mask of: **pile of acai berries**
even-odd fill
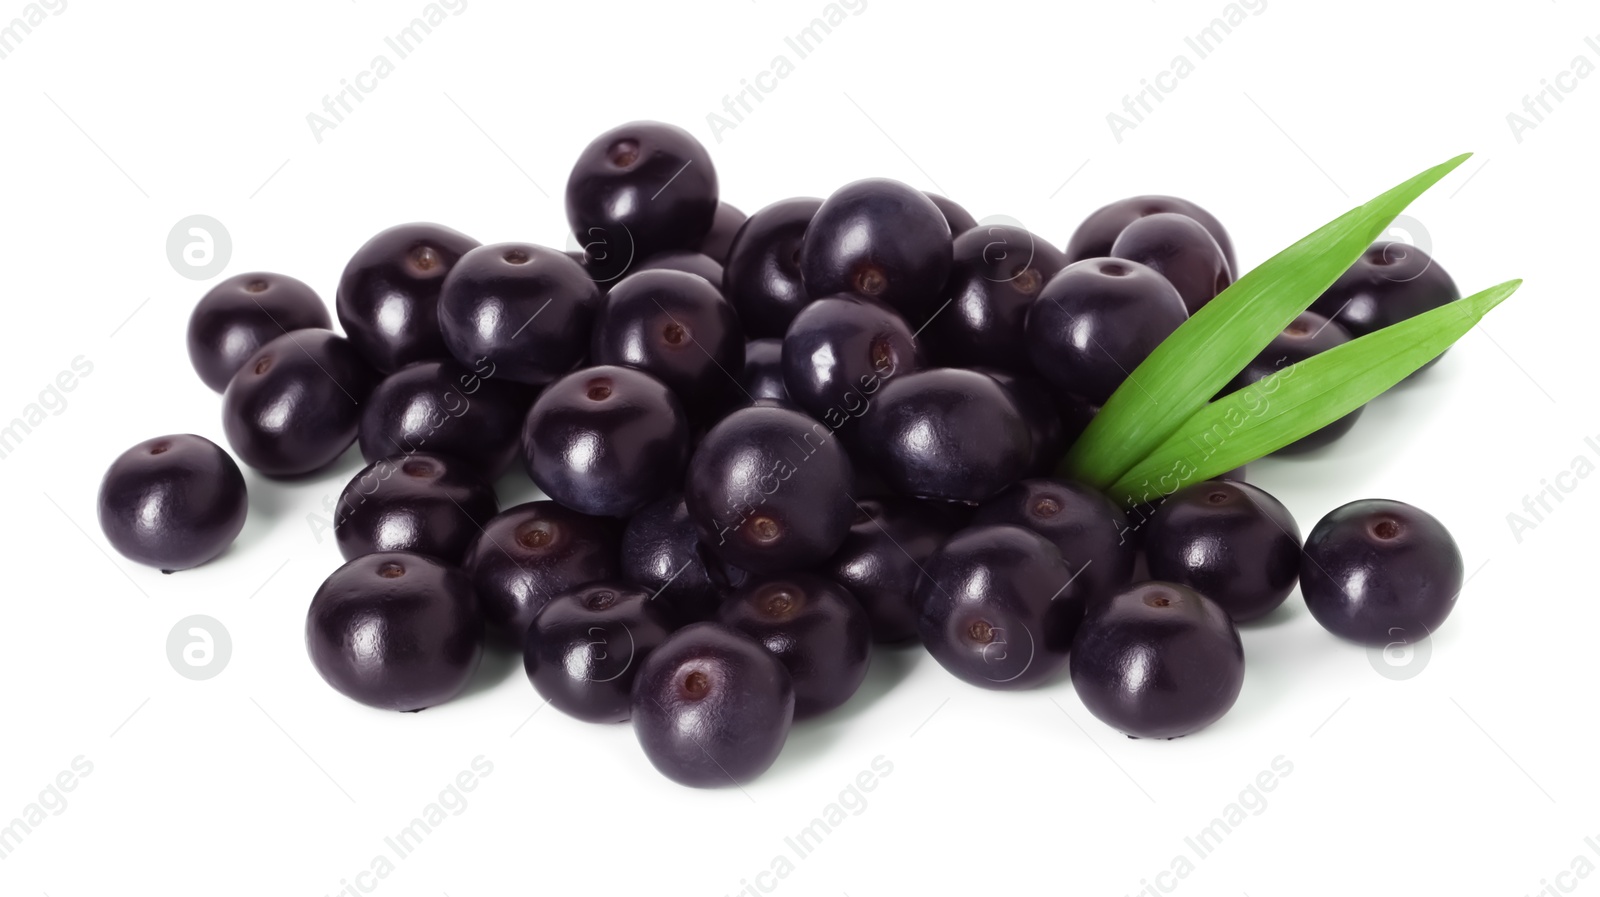
[[[1336,635],[1373,646],[1418,641],[1442,623],[1462,586],[1462,557],[1434,517],[1399,501],[1358,501],[1331,512],[1305,538],[1285,506],[1235,472],[1132,508],[1052,472],[1102,405],[1152,350],[1237,275],[1230,237],[1206,210],[1173,196],[1137,196],[1094,211],[1062,250],[1015,225],[981,226],[957,204],[884,178],[853,182],[824,199],[788,198],[747,216],[721,201],[707,149],[676,126],[637,121],[603,134],[583,149],[566,186],[566,212],[579,252],[522,243],[483,244],[438,224],[406,224],[379,233],[353,255],[336,289],[340,336],[314,290],[280,273],[247,273],[222,281],[199,301],[189,325],[188,351],[201,380],[223,395],[223,430],[234,455],[269,478],[300,478],[329,468],[356,442],[367,464],[340,494],[334,528],[344,563],[312,597],[306,624],[307,652],[323,679],[356,702],[399,711],[418,711],[460,694],[491,640],[520,646],[534,690],[562,712],[597,723],[630,720],[648,759],[670,779],[702,787],[749,780],[773,763],[794,721],[835,710],[862,685],[875,646],[921,643],[948,672],[979,687],[1016,690],[1057,680],[1064,669],[1091,713],[1129,736],[1170,739],[1207,727],[1235,703],[1245,664],[1236,624],[1272,613],[1299,584],[1312,616]],[[114,548],[169,573],[214,559],[242,529],[247,505],[244,477],[227,451],[197,435],[167,435],[135,445],[112,463],[99,492],[99,522]],[[1317,352],[1459,298],[1448,274],[1417,248],[1375,245],[1224,390],[1245,387]],[[519,461],[548,498],[501,510],[492,484]],[[1325,445],[1351,427],[1354,413],[1285,450]]]

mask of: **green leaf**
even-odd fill
[[[1206,480],[1270,453],[1346,415],[1382,393],[1443,352],[1493,308],[1516,291],[1522,281],[1513,280],[1382,329],[1277,371],[1255,384],[1212,402],[1188,419],[1156,449],[1117,480],[1109,494],[1130,506],[1153,500],[1188,483]]]
[[[1315,231],[1241,277],[1170,335],[1129,377],[1109,399],[1065,457],[1057,473],[1105,489],[1164,442],[1355,262],[1407,205],[1471,155],[1464,154],[1425,171]]]

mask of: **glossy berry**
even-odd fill
[[[955,528],[912,499],[892,498],[859,500],[857,514],[845,543],[818,571],[843,585],[859,602],[866,615],[875,642],[896,643],[917,638],[916,589],[931,558]]]
[[[312,663],[325,681],[350,699],[381,709],[413,712],[448,701],[463,691],[481,660],[484,626],[470,582],[460,570],[426,557],[401,551],[364,555],[346,563],[327,578],[312,598],[306,621],[306,642]]]
[[[1222,394],[1228,394],[1276,376],[1287,377],[1293,375],[1280,373],[1285,368],[1349,341],[1350,337],[1338,324],[1312,312],[1303,312],[1293,321],[1223,389]],[[1308,451],[1328,445],[1349,432],[1361,414],[1363,406],[1276,451],[1280,454],[1293,454]],[[1246,409],[1270,403],[1275,386],[1270,382],[1261,386],[1262,392],[1256,400],[1247,405]]]
[[[289,331],[310,328],[328,329],[332,326],[328,308],[312,288],[300,281],[284,275],[266,272],[252,272],[224,279],[204,295],[191,313],[187,333],[187,347],[190,360],[201,380],[215,392],[223,392],[232,376],[260,346]]]
[[[359,472],[344,489],[335,508],[334,533],[341,555],[347,560],[374,552],[405,551],[428,556],[450,565],[459,565],[488,522],[499,510],[493,487],[476,473],[469,463],[450,457],[416,452],[378,461]]]
[[[972,503],[984,501],[1024,476],[1033,457],[1032,436],[1013,398],[995,379],[979,372],[953,368],[940,368],[897,376],[876,393],[861,420],[858,456],[900,495]]]
[[[1025,472],[1026,476],[1047,476],[1056,469],[1071,444],[1086,424],[1078,424],[1070,434],[1058,402],[1046,384],[1034,375],[1017,373],[989,368],[973,368],[996,380],[1015,404],[1029,431],[1032,450]]]
[[[836,436],[823,424],[786,408],[757,405],[732,412],[705,435],[690,460],[685,490],[686,505],[707,548],[725,563],[759,574],[802,569],[823,561],[840,548],[854,516],[852,466]]]
[[[721,263],[707,255],[698,252],[674,251],[657,255],[637,264],[632,273],[650,270],[671,270],[700,276],[720,291],[724,273]]]
[[[1325,628],[1343,638],[1373,646],[1417,643],[1440,627],[1454,607],[1463,584],[1464,562],[1453,537],[1439,520],[1418,508],[1398,501],[1372,499],[1354,502],[1336,509],[1319,521],[1306,540],[1300,574],[1302,593],[1313,616]]]
[[[1046,283],[1065,266],[1065,257],[1059,250],[1020,227],[994,225],[963,231],[953,242],[954,262],[943,293],[944,309],[931,319],[926,334],[939,361],[951,367],[992,367],[1015,372],[1030,372],[1025,331],[1027,313]]]
[[[349,261],[340,280],[336,300],[337,316],[347,336],[363,356],[377,371],[388,373],[417,361],[441,359],[449,356],[440,332],[437,308],[445,277],[462,256],[479,245],[475,239],[437,224],[417,223],[392,227],[371,238]]]
[[[946,221],[953,236],[958,236],[977,226],[977,221],[966,209],[952,200],[937,194],[925,193],[928,198],[940,210]]]
[[[871,652],[871,630],[866,614],[854,597],[842,585],[817,575],[801,573],[762,578],[727,597],[716,619],[756,640],[781,660],[791,676],[795,695],[795,719],[817,716],[841,705],[855,693],[867,674]]]
[[[1069,569],[1054,546],[1034,532],[1014,525],[974,526],[954,534],[934,556],[917,591],[919,634],[930,653],[950,673],[972,684],[995,689],[1026,688],[1050,679],[1066,665],[1067,653],[1084,613],[1084,598]]]
[[[657,604],[677,626],[710,619],[721,602],[722,588],[714,578],[693,521],[690,517],[681,494],[675,493],[657,500],[638,511],[628,521],[621,537],[620,554],[622,578],[649,590]]]
[[[745,213],[728,203],[719,201],[710,230],[702,240],[699,246],[699,251],[720,265],[726,261],[733,239],[747,219]]]
[[[613,287],[605,299],[591,336],[591,363],[599,365],[623,365],[645,371],[667,385],[687,408],[703,408],[742,372],[744,339],[736,312],[711,283],[695,275],[673,270],[650,270],[629,275]]]
[[[535,501],[509,508],[490,520],[462,563],[477,592],[486,622],[499,634],[508,636],[519,645],[532,619],[552,596],[592,581],[619,577],[618,533],[613,521],[569,510],[552,501]]]
[[[119,455],[105,472],[98,492],[97,509],[100,528],[114,549],[127,558],[168,573],[197,566],[221,554],[239,534],[245,522],[248,507],[246,487],[240,468],[222,448],[202,437],[190,434],[174,434],[143,441]]]
[[[1221,223],[1210,213],[1194,203],[1177,197],[1157,195],[1146,195],[1126,198],[1101,207],[1087,217],[1073,234],[1065,250],[1069,265],[1086,259],[1109,256],[1117,238],[1129,224],[1141,217],[1166,213],[1182,214],[1200,223],[1211,235],[1222,250],[1230,271],[1238,273],[1239,269],[1230,238]]]
[[[480,247],[466,254],[447,277],[437,311],[444,341],[455,361],[474,369],[492,364],[498,377],[539,387],[574,369],[585,357],[585,343],[600,305],[600,290],[579,265],[563,252],[532,244],[504,243]]]
[[[646,658],[633,684],[631,716],[634,731],[647,757],[659,772],[681,784],[699,787],[725,786],[749,781],[771,767],[786,740],[794,717],[795,695],[790,676],[780,660],[748,636],[720,624],[708,622],[690,625],[672,634]]]
[[[364,404],[379,379],[349,341],[327,330],[306,329],[279,336],[256,351],[230,382],[223,399],[223,427],[231,448],[246,464],[270,476],[287,477],[310,473],[331,464],[355,441]]]
[[[783,341],[782,359],[786,390],[792,401],[813,417],[836,429],[865,413],[876,392],[891,379],[919,369],[923,359],[912,329],[898,313],[880,302],[844,295],[816,299],[797,315]]]
[[[633,121],[601,134],[584,148],[572,169],[564,192],[568,224],[580,245],[589,250],[592,270],[599,280],[611,280],[632,269],[635,262],[669,250],[696,250],[711,230],[718,206],[718,178],[706,148],[684,129],[658,122]],[[595,253],[593,246],[603,247],[603,253]]]
[[[760,339],[748,341],[745,346],[743,371],[739,378],[739,390],[735,391],[741,405],[766,400],[786,405],[792,404],[787,391],[782,361],[783,353],[783,341],[779,339]]]
[[[1082,594],[1089,600],[1109,596],[1130,585],[1138,549],[1128,535],[1128,518],[1116,504],[1096,489],[1079,483],[1050,479],[1030,479],[1018,483],[981,505],[972,521],[974,526],[1007,524],[1025,527],[1051,541],[1069,567]]]
[[[1260,618],[1281,605],[1296,585],[1301,561],[1300,530],[1286,506],[1263,490],[1245,483],[1217,480],[1194,484],[1174,492],[1156,511],[1148,525],[1145,544],[1151,578],[1187,585],[1219,604],[1237,623]]]
[[[1178,290],[1191,316],[1232,283],[1233,273],[1221,248],[1203,225],[1188,216],[1176,213],[1161,213],[1136,219],[1119,234],[1110,251],[1110,256],[1144,264],[1161,274]]]
[[[1242,645],[1233,621],[1219,605],[1187,586],[1162,582],[1143,582],[1107,600],[1092,603],[1071,649],[1071,678],[1077,694],[1093,715],[1108,725],[1133,737],[1170,739],[1190,734],[1217,721],[1233,706],[1241,690],[1245,671]]]
[[[600,366],[577,371],[548,386],[529,410],[523,432],[524,461],[531,478],[547,495],[570,508],[590,515],[627,516],[677,485],[689,455],[689,428],[680,403],[661,381],[641,371],[615,366]]]
[[[894,180],[878,178],[856,181],[841,188],[826,199],[807,228],[801,251],[801,271],[809,295],[815,298],[848,292],[881,301],[896,309],[916,326],[921,326],[934,311],[952,263],[951,230],[941,210],[922,193]]]
[[[496,368],[486,361],[473,370],[446,359],[412,364],[386,377],[363,405],[358,436],[363,458],[370,463],[395,455],[422,451],[461,458],[482,476],[491,481],[505,472],[520,455],[521,428],[536,391],[532,388],[496,376]]]
[[[1038,373],[1058,391],[1077,395],[1095,404],[1103,404],[1141,362],[1189,317],[1181,295],[1159,273],[1139,263],[1098,257],[1074,264],[1062,270],[1047,284],[1028,313],[1026,331],[1029,356]]]
[[[1352,335],[1358,337],[1457,300],[1461,295],[1452,278],[1429,254],[1417,247],[1398,242],[1381,242],[1373,245],[1311,305],[1311,310],[1340,324]]]
[[[589,722],[620,722],[629,719],[632,684],[648,655],[668,637],[673,627],[649,592],[623,582],[601,581],[588,584],[552,598],[532,621],[523,646],[524,669],[535,690],[558,710]]]
[[[782,338],[794,316],[811,300],[800,273],[800,250],[807,227],[822,203],[820,199],[804,197],[781,200],[763,208],[750,217],[735,236],[724,263],[723,294],[735,305],[747,338]]]

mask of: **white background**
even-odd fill
[[[70,0],[0,62],[4,347],[0,423],[20,413],[79,355],[94,369],[0,465],[6,583],[0,632],[0,825],[24,808],[81,754],[94,769],[0,865],[4,894],[335,895],[477,756],[494,765],[465,804],[374,887],[379,895],[736,894],[879,755],[893,770],[788,878],[759,878],[780,894],[1137,893],[1186,853],[1194,872],[1145,893],[1280,895],[1369,893],[1536,894],[1546,884],[1600,894],[1600,880],[1562,877],[1600,832],[1600,787],[1594,771],[1593,636],[1600,614],[1590,574],[1600,481],[1584,480],[1519,541],[1506,517],[1591,449],[1594,415],[1596,130],[1600,77],[1588,77],[1519,142],[1505,116],[1582,54],[1599,64],[1600,16],[1576,3],[1268,3],[1201,60],[1183,43],[1225,8],[1222,2],[943,5],[867,0],[802,61],[784,43],[823,9],[822,0],[507,4],[474,0],[438,27],[342,124],[315,140],[305,116],[369,65],[424,2],[120,3]],[[1235,710],[1203,734],[1169,743],[1128,740],[1093,720],[1065,681],[1025,693],[990,693],[956,682],[918,649],[877,654],[867,686],[841,713],[797,727],[773,770],[742,790],[689,791],[654,773],[626,727],[595,728],[543,711],[517,664],[492,660],[469,696],[414,716],[363,709],[322,684],[304,655],[304,608],[340,556],[307,522],[360,465],[354,453],[318,480],[284,487],[249,473],[250,522],[222,560],[170,577],[110,555],[93,514],[99,475],[121,449],[159,433],[194,432],[222,442],[218,399],[193,376],[183,348],[186,316],[208,284],[180,277],[165,254],[167,232],[185,215],[211,214],[232,233],[230,274],[268,268],[306,279],[330,301],[344,259],[371,234],[398,221],[438,220],[484,241],[566,242],[561,193],[572,158],[598,132],[636,117],[678,122],[709,143],[727,199],[745,210],[878,174],[953,196],[977,215],[1008,214],[1060,245],[1089,210],[1120,196],[1152,191],[1194,198],[1224,220],[1247,268],[1363,199],[1465,149],[1479,154],[1412,208],[1438,258],[1467,293],[1518,275],[1528,284],[1424,377],[1373,404],[1350,436],[1319,456],[1253,465],[1251,478],[1290,506],[1305,530],[1338,504],[1373,495],[1417,503],[1454,529],[1473,577],[1420,674],[1401,682],[1379,674],[1367,652],[1320,631],[1300,602],[1244,635],[1249,675]],[[203,612],[232,633],[232,660],[216,679],[190,682],[168,664],[166,635],[179,619]],[[1205,860],[1185,845],[1281,755],[1293,770]],[[1196,65],[1144,122],[1115,140],[1105,116],[1183,53]],[[796,67],[743,122],[714,140],[706,116],[785,53]],[[520,472],[502,483],[505,505],[534,495]],[[0,0],[0,23],[26,6]]]

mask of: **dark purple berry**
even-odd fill
[[[631,715],[634,731],[649,761],[665,776],[685,786],[712,787],[743,783],[769,769],[787,738],[794,717],[795,695],[789,674],[780,660],[748,636],[721,624],[706,622],[690,625],[672,634],[646,658],[634,682]]]
[[[1148,525],[1145,544],[1151,578],[1188,586],[1212,599],[1240,623],[1264,616],[1281,605],[1296,585],[1301,562],[1300,530],[1286,506],[1264,491],[1246,483],[1217,480],[1193,484],[1174,493],[1157,509]]]
[[[1230,238],[1218,219],[1201,207],[1181,198],[1157,195],[1147,195],[1126,198],[1104,206],[1089,215],[1073,234],[1065,250],[1068,264],[1092,258],[1109,256],[1116,239],[1129,224],[1142,217],[1166,213],[1180,213],[1198,222],[1211,234],[1222,250],[1230,271],[1238,274],[1239,270]]]
[[[1029,356],[1038,373],[1059,392],[1074,394],[1096,404],[1103,404],[1151,352],[1189,317],[1182,298],[1165,278],[1145,265],[1118,259],[1096,258],[1069,265],[1048,282],[1027,315],[1026,331]]]
[[[1065,265],[1065,257],[1058,249],[1017,226],[991,225],[962,232],[953,243],[954,263],[943,294],[944,308],[928,323],[927,336],[936,358],[945,365],[963,367],[991,367],[1014,372],[1031,372],[1027,352],[1026,315],[1044,287]]]
[[[590,256],[590,269],[596,280],[611,281],[633,269],[634,263],[670,250],[697,250],[712,228],[718,205],[718,177],[706,148],[684,129],[660,122],[634,121],[608,131],[588,143],[575,162],[565,189],[566,216],[573,235]]]
[[[255,272],[234,276],[222,281],[205,294],[194,309],[188,322],[187,343],[189,358],[201,380],[215,392],[223,392],[234,374],[259,347],[287,332],[310,328],[331,328],[331,318],[327,307],[311,287],[292,277],[268,272]]]
[[[622,534],[620,550],[622,577],[649,590],[671,620],[678,625],[710,619],[715,613],[721,601],[723,587],[713,578],[695,526],[687,511],[682,495],[674,493],[645,506],[631,517]]]
[[[649,270],[672,270],[699,276],[706,280],[720,291],[724,274],[722,264],[709,256],[698,252],[674,251],[653,256],[636,265],[632,273]]]
[[[438,306],[439,321],[448,350],[457,362],[475,369],[491,364],[498,377],[539,387],[576,368],[586,356],[586,341],[601,303],[600,292],[581,267],[563,252],[532,244],[504,243],[476,248],[464,256],[447,277]]]
[[[462,233],[436,224],[418,223],[392,227],[371,238],[349,261],[339,283],[336,301],[337,317],[350,340],[372,367],[385,374],[415,362],[449,357],[441,334],[437,306],[446,276],[460,258],[480,244]]]
[[[597,581],[552,598],[532,621],[523,647],[524,669],[535,690],[560,711],[589,722],[620,722],[629,719],[632,685],[646,658],[669,636],[673,626],[649,592],[624,582]]]
[[[547,495],[569,508],[597,516],[627,516],[679,484],[689,453],[689,427],[678,399],[662,382],[644,372],[623,367],[601,366],[577,371],[548,386],[529,410],[523,432],[524,461],[531,478]]]
[[[800,250],[807,227],[823,201],[819,199],[806,197],[781,200],[760,210],[750,217],[735,236],[724,265],[723,294],[735,305],[747,338],[782,338],[796,314],[810,301],[800,273]]]
[[[859,457],[899,495],[974,503],[985,500],[1025,476],[1033,457],[1032,437],[1013,397],[993,378],[980,372],[953,368],[940,368],[896,376],[871,398],[857,437]]]
[[[710,230],[702,240],[699,247],[699,251],[720,265],[726,262],[733,239],[748,218],[742,211],[728,203],[719,201]]]
[[[685,489],[687,507],[707,548],[724,562],[760,575],[801,569],[817,564],[836,552],[847,534],[856,509],[849,492],[853,484],[853,467],[834,434],[823,424],[787,408],[759,405],[733,411],[705,435],[691,458]]]
[[[243,462],[269,476],[286,477],[310,473],[331,464],[355,441],[364,404],[380,379],[351,342],[327,330],[305,329],[280,336],[258,349],[245,363],[230,382],[223,399],[223,426],[230,446]]]
[[[143,441],[119,455],[107,469],[99,489],[97,507],[100,528],[114,549],[125,557],[168,573],[197,566],[221,554],[243,529],[248,507],[246,487],[240,468],[222,448],[202,437],[190,434],[174,434]]]
[[[739,590],[724,602],[716,619],[756,640],[782,661],[793,681],[796,720],[815,716],[840,706],[854,694],[866,676],[871,654],[871,632],[866,614],[854,597],[840,584],[817,575],[800,573],[761,579]]]
[[[952,200],[937,194],[924,193],[940,211],[946,220],[952,235],[958,236],[977,226],[977,221],[966,209]]]
[[[926,648],[947,671],[972,684],[995,689],[1026,688],[1048,680],[1066,665],[1068,651],[1084,613],[1085,598],[1060,554],[1043,536],[1013,525],[974,526],[954,534],[935,554],[917,591],[919,633]]]
[[[1417,643],[1438,629],[1453,610],[1463,583],[1463,558],[1451,534],[1438,519],[1418,508],[1398,501],[1372,499],[1354,502],[1334,510],[1317,523],[1306,540],[1300,571],[1301,589],[1311,613],[1323,627],[1341,637],[1371,646]]]
[[[783,341],[779,339],[750,340],[745,344],[744,369],[739,379],[739,387],[736,398],[742,400],[740,405],[766,400],[785,405],[793,404],[787,391],[782,361],[783,355]]]
[[[601,365],[623,365],[645,371],[665,383],[687,408],[701,409],[712,403],[742,371],[744,340],[737,315],[715,286],[703,278],[680,271],[656,270],[633,273],[615,285],[605,299],[591,336],[591,363]]]
[[[1089,601],[1108,596],[1126,588],[1132,580],[1137,548],[1128,536],[1128,518],[1121,509],[1101,492],[1080,483],[1046,479],[1024,480],[982,504],[973,519],[973,526],[1003,524],[1022,526],[1043,536],[1055,546],[1075,577],[1080,591]]]
[[[920,369],[923,358],[912,330],[898,313],[880,302],[845,295],[816,299],[795,317],[783,342],[782,358],[786,390],[792,401],[807,413],[837,430],[865,412],[875,393],[890,379]]]
[[[1219,605],[1187,586],[1163,582],[1143,582],[1107,600],[1092,603],[1071,647],[1071,678],[1077,694],[1093,715],[1108,725],[1133,737],[1171,739],[1196,732],[1220,719],[1235,703],[1244,681],[1244,653],[1233,619]]]
[[[464,689],[481,660],[484,625],[470,582],[460,570],[430,558],[403,552],[387,552],[361,556],[340,567],[320,586],[310,604],[305,630],[307,647],[313,665],[325,681],[347,697],[367,705],[387,710],[416,711],[448,701]]]
[[[450,565],[459,565],[490,519],[499,511],[493,487],[479,476],[469,463],[449,456],[417,453],[379,460],[358,473],[342,491],[336,509],[334,531],[340,553],[346,560],[376,552],[404,551],[428,556]]]
[[[925,194],[896,181],[876,178],[857,181],[842,187],[825,200],[808,226],[801,250],[801,269],[808,294],[814,298],[849,293],[883,301],[920,327],[934,312],[952,262],[952,232],[942,212]]]
[[[551,501],[535,501],[509,508],[490,520],[462,563],[477,592],[485,620],[498,633],[509,637],[513,643],[520,644],[531,620],[551,597],[593,580],[619,578],[618,535],[614,521],[574,512]]]
[[[1452,278],[1428,253],[1417,247],[1398,242],[1381,242],[1373,245],[1311,305],[1311,310],[1340,324],[1353,336],[1359,337],[1457,300],[1461,295]]]
[[[842,548],[818,569],[841,584],[857,599],[866,614],[874,640],[883,643],[905,642],[917,637],[916,589],[934,554],[956,527],[914,500],[898,498],[860,499],[857,514]]]
[[[457,457],[469,463],[484,479],[493,480],[505,472],[519,457],[522,425],[536,392],[533,388],[498,377],[496,368],[486,361],[473,370],[451,360],[420,362],[392,373],[380,383],[362,407],[359,435],[361,453],[368,464],[395,455],[420,451]]]
[[[1158,272],[1170,282],[1183,298],[1188,311],[1192,315],[1231,284],[1233,273],[1221,248],[1203,225],[1188,216],[1176,213],[1161,213],[1136,219],[1123,230],[1111,248],[1109,255],[1143,264]]]
[[[1019,374],[991,368],[974,368],[996,380],[1005,390],[1015,404],[1029,430],[1032,450],[1025,476],[1046,476],[1054,472],[1067,450],[1081,433],[1087,422],[1077,425],[1070,434],[1053,393],[1045,383],[1032,374]]]
[[[1259,402],[1268,403],[1275,388],[1272,378],[1283,375],[1283,369],[1349,341],[1350,337],[1338,324],[1312,312],[1303,312],[1292,322],[1221,391],[1226,395],[1265,380]],[[1328,445],[1349,432],[1362,413],[1363,406],[1288,445],[1276,450],[1280,454],[1293,454],[1308,451]]]

